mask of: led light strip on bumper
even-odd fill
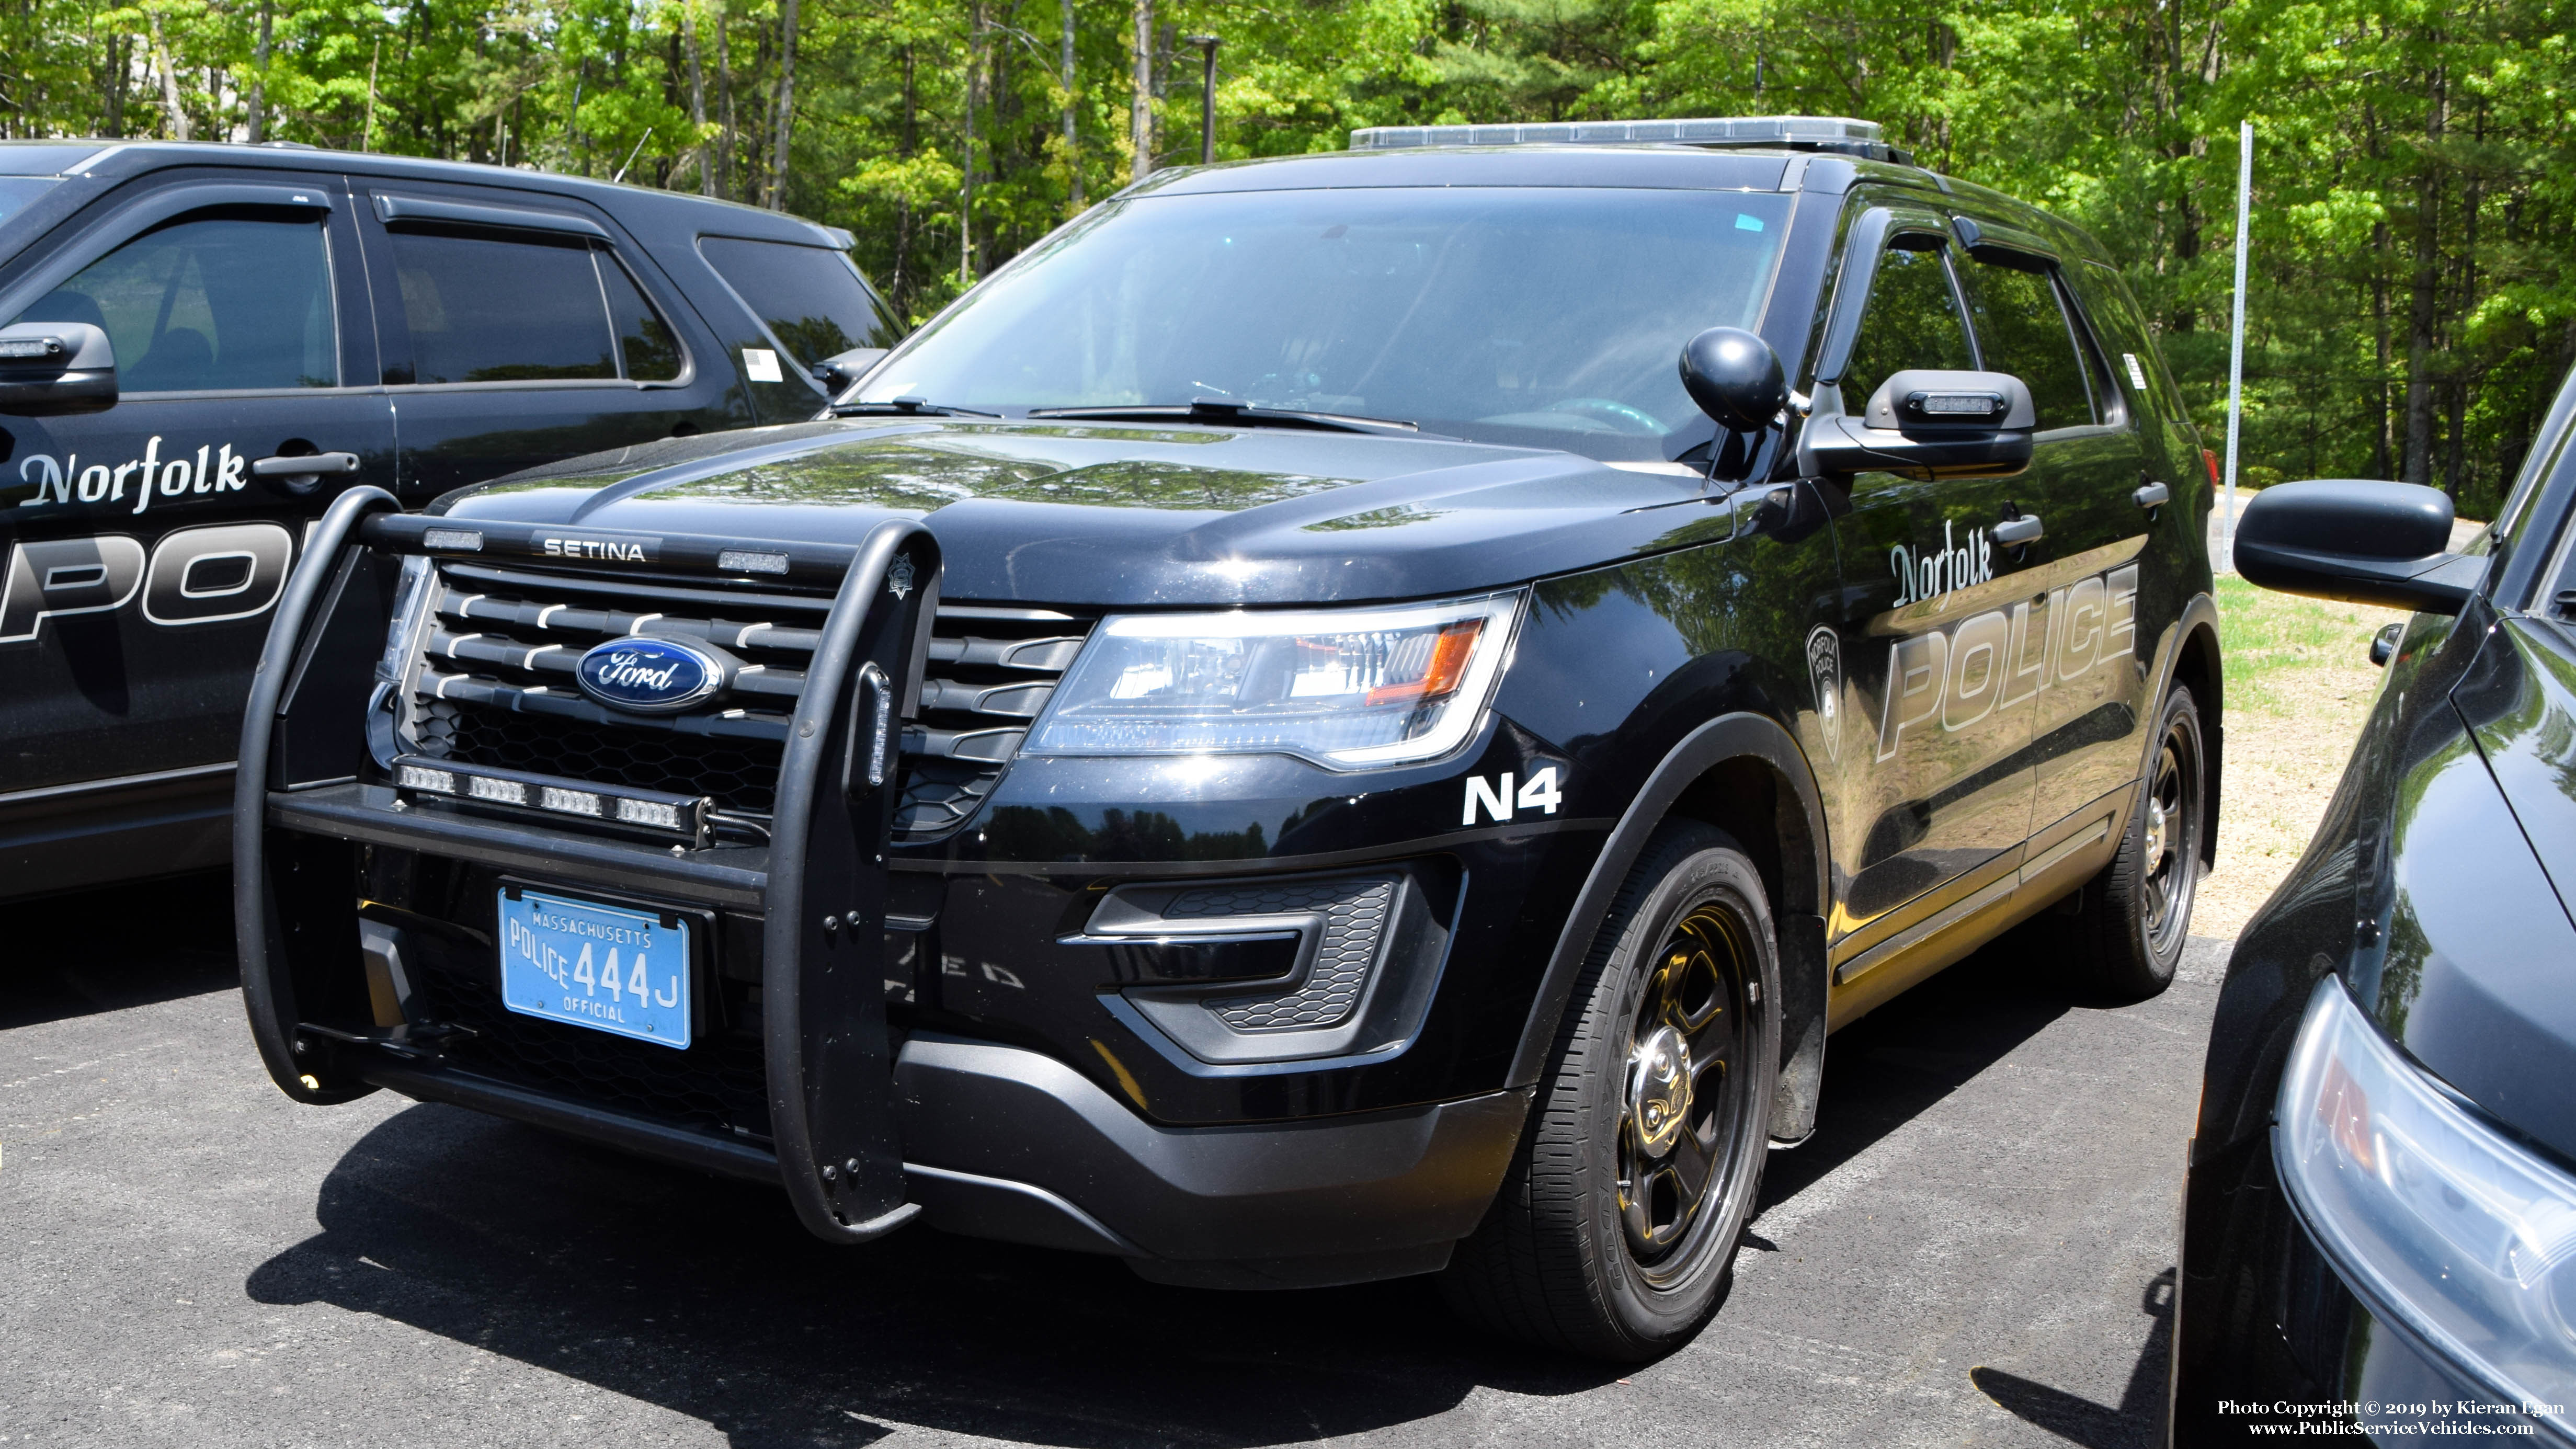
[[[694,846],[706,844],[708,827],[706,798],[474,765],[407,754],[393,761],[394,784],[398,797],[408,802],[429,801],[487,807],[539,817],[576,819]]]

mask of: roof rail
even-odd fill
[[[1350,136],[1351,151],[1433,146],[1593,145],[1658,143],[1708,147],[1769,147],[1833,152],[1911,165],[1911,153],[1885,144],[1880,124],[1848,117],[1783,116],[1474,125],[1386,126],[1355,129]]]

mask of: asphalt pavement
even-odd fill
[[[622,1158],[499,1120],[379,1094],[332,1110],[294,1107],[264,1077],[232,985],[224,882],[200,879],[0,909],[0,1445],[1053,1445],[1657,1445],[2149,1445],[2159,1439],[2178,1181],[2224,943],[2195,940],[2180,981],[2158,1000],[2112,1010],[2071,996],[2042,954],[2007,941],[1832,1038],[1819,1134],[1769,1158],[1763,1199],[1723,1310],[1692,1344],[1650,1367],[1616,1369],[1480,1339],[1449,1318],[1425,1281],[1251,1296],[1148,1285],[1114,1261],[975,1242],[916,1228],[858,1250],[809,1240],[779,1193]]]

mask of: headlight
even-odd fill
[[[384,683],[401,684],[422,619],[426,615],[433,582],[432,563],[428,558],[416,555],[405,558],[397,583],[385,651],[376,669],[377,678]]]
[[[1463,744],[1478,723],[1510,644],[1520,598],[1507,595],[1431,605],[1332,611],[1118,616],[1104,622],[1064,679],[1031,737],[1031,753],[1068,755],[1286,753],[1345,771],[1432,758]]]
[[[2576,1179],[2477,1120],[2401,1057],[2331,977],[2313,995],[2281,1085],[2274,1142],[2276,1166],[2295,1203],[2331,1259],[2375,1310],[2419,1334],[2501,1399],[2518,1403],[2563,1401],[2576,1367]]]

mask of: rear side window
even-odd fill
[[[681,374],[684,358],[676,337],[621,265],[610,256],[594,250],[594,259],[599,271],[619,347],[624,376],[632,380],[654,382],[677,380]]]
[[[1972,261],[1960,267],[1961,277],[1985,369],[2017,376],[2031,392],[2038,430],[2085,426],[2096,420],[2080,343],[2065,310],[2052,272],[2036,272]]]
[[[128,241],[28,307],[14,322],[85,322],[107,331],[118,362],[120,391],[131,393],[231,389],[287,389],[337,386],[337,350],[328,247],[320,214],[243,210],[183,218]]]
[[[669,380],[680,375],[681,353],[674,334],[610,253],[585,241],[408,228],[387,233],[411,350],[412,375],[387,380],[423,384],[551,380]]]
[[[766,327],[803,373],[814,363],[851,348],[891,346],[896,339],[888,319],[881,314],[850,261],[840,252],[818,247],[712,236],[700,238],[702,255]]]
[[[1858,415],[1881,384],[1897,372],[1910,369],[1970,369],[1973,365],[1967,334],[1943,255],[1939,250],[1890,250],[1881,255],[1841,387],[1846,411]]]

